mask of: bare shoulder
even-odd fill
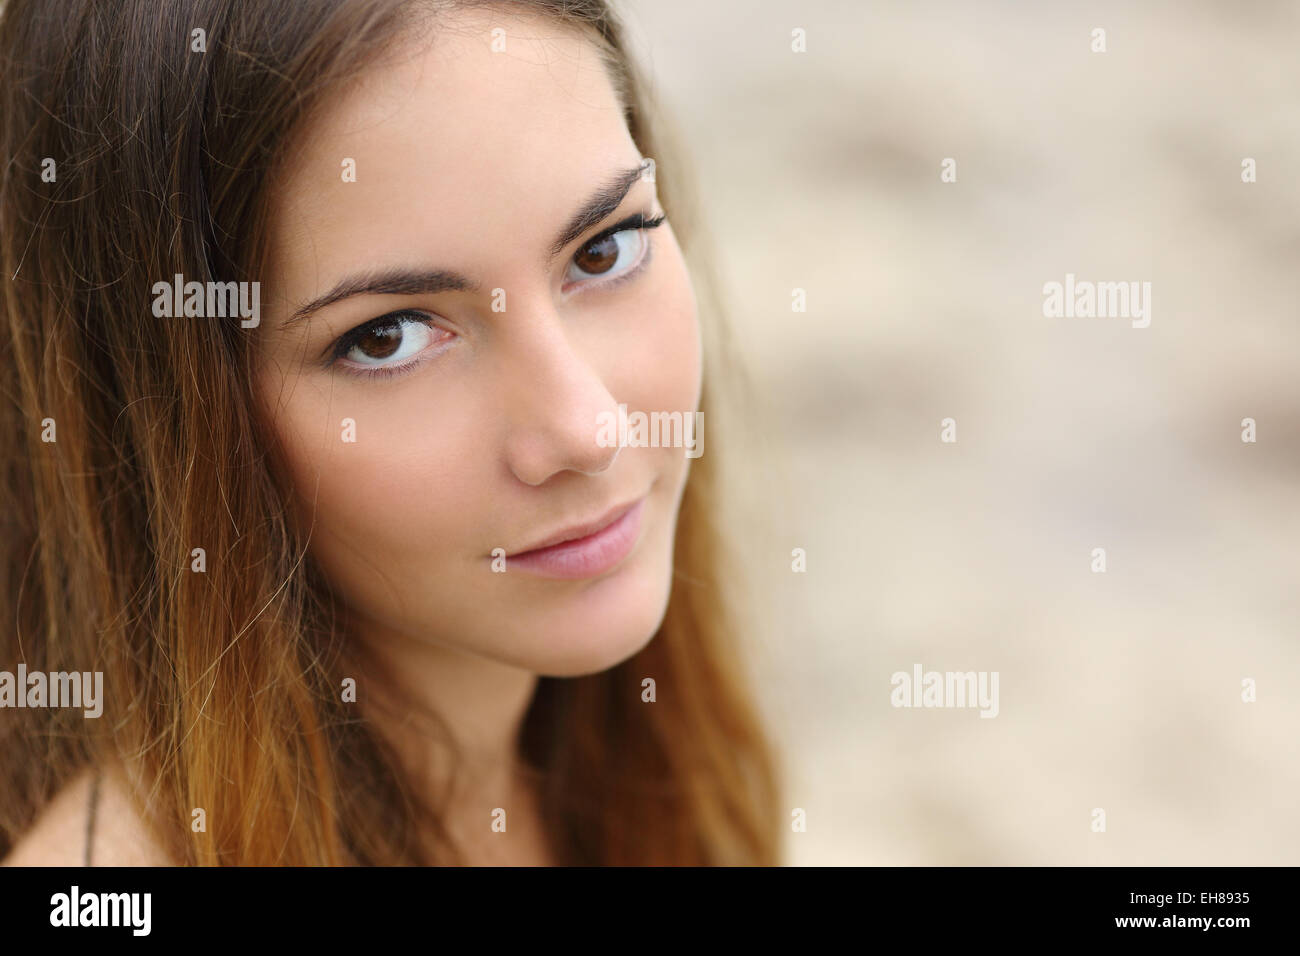
[[[20,838],[2,864],[6,866],[84,866],[88,823],[95,772],[88,767],[73,777],[42,810],[29,830]],[[130,801],[125,780],[114,768],[104,773],[100,781],[95,815],[91,863],[96,866],[165,866],[173,864],[158,847]]]

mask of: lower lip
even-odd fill
[[[636,545],[641,525],[644,499],[630,508],[624,515],[602,530],[583,538],[507,557],[507,570],[519,570],[542,577],[571,580],[591,578],[607,572],[623,561]]]

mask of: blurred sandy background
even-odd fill
[[[1300,864],[1300,544],[1300,3],[1074,3],[625,0],[621,5],[662,102],[677,118],[692,152],[741,350],[759,396],[745,423],[711,423],[705,438],[745,437],[748,468],[731,481],[739,546],[755,579],[756,655],[763,704],[786,749],[791,806],[808,811],[808,832],[788,836],[793,864]],[[918,663],[931,670],[1000,672],[1000,713],[890,707],[890,675]],[[1152,321],[1042,317],[1043,283],[1077,279],[1152,282]],[[941,418],[957,420],[957,443],[939,442]],[[940,183],[942,158],[956,158],[958,182]],[[807,574],[790,571],[793,547],[808,550]],[[1258,183],[1241,183],[1242,158],[1258,161]],[[1258,443],[1240,441],[1243,417],[1257,419]],[[792,288],[807,289],[808,312],[791,313]],[[1105,28],[1108,52],[1090,53],[1092,28]],[[1108,572],[1091,573],[1092,548],[1106,548]],[[1257,680],[1258,702],[1241,702],[1242,678]],[[790,52],[793,28],[807,30],[807,53]],[[1091,810],[1105,808],[1107,832],[1091,833]]]

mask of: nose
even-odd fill
[[[555,309],[532,310],[525,320],[516,312],[504,339],[510,339],[509,356],[504,368],[507,424],[505,451],[507,465],[518,480],[531,486],[538,486],[564,470],[593,476],[611,467],[620,450],[617,444],[602,443],[600,422],[617,414],[618,406],[596,364],[574,347]]]

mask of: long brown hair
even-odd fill
[[[411,28],[436,27],[438,12],[472,4],[402,0],[119,0],[0,0],[0,362],[5,370],[0,416],[0,623],[0,670],[25,663],[28,671],[103,671],[105,704],[100,721],[58,707],[0,710],[0,856],[7,852],[47,800],[83,766],[118,760],[128,769],[138,810],[177,862],[197,864],[391,864],[456,861],[452,847],[432,860],[415,847],[421,805],[387,746],[339,693],[346,644],[329,591],[286,504],[291,493],[252,395],[249,334],[232,322],[179,322],[151,314],[152,284],[178,273],[201,282],[254,279],[263,256],[268,197],[277,157],[325,97]],[[765,864],[779,862],[783,823],[775,757],[751,700],[726,590],[732,581],[715,526],[714,453],[693,461],[679,517],[674,582],[662,629],[640,654],[606,672],[577,679],[542,678],[524,724],[523,750],[544,781],[543,812],[555,852],[564,863]],[[602,0],[529,0],[508,9],[544,15],[584,31],[602,51],[641,155],[656,158],[658,195],[693,266],[707,336],[721,318],[703,259],[693,255],[683,173],[651,125],[652,108],[618,21]],[[715,356],[706,339],[705,414],[717,395]],[[657,702],[640,699],[645,676],[657,680]],[[205,30],[206,54],[190,52],[194,29]],[[206,573],[193,573],[192,554],[206,551]],[[206,828],[191,828],[193,809],[205,808]]]

